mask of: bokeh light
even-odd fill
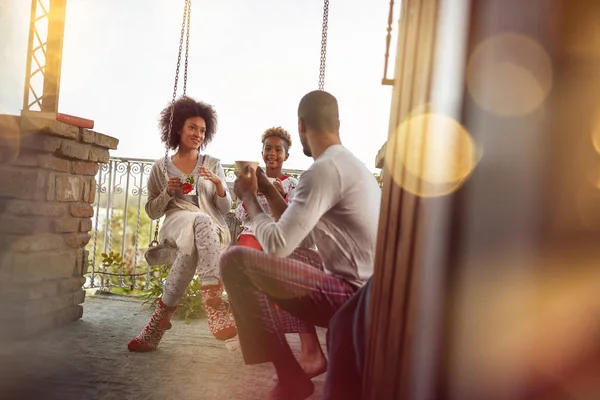
[[[539,376],[551,376],[563,373],[578,363],[600,345],[596,339],[600,328],[600,293],[597,286],[600,273],[595,260],[582,258],[577,260],[570,256],[565,265],[565,254],[556,254],[553,259],[544,258],[544,273],[538,273],[540,261],[523,259],[517,262],[507,261],[505,265],[498,265],[495,273],[473,279],[460,287],[462,304],[459,324],[461,328],[456,339],[460,344],[456,351],[461,355],[454,366],[454,373],[461,390],[467,393],[477,387],[500,390],[515,382],[515,377],[527,374]],[[474,369],[484,381],[474,382],[472,378]]]
[[[600,230],[600,190],[598,190],[600,185],[600,177],[596,176],[596,181],[590,185],[587,181],[583,184],[579,191],[576,192],[575,205],[578,217],[581,224],[584,228],[591,230]]]
[[[596,151],[600,154],[600,112],[597,117],[594,120],[592,126],[592,130],[591,134],[592,142]]]
[[[496,115],[503,117],[515,117],[529,114],[543,103],[551,90],[553,81],[551,60],[547,53],[540,44],[528,37],[513,33],[506,33],[489,38],[478,45],[469,59],[467,70],[467,85],[469,92],[478,106]]]
[[[456,190],[472,172],[479,158],[473,141],[470,135],[463,126],[452,118],[443,114],[428,111],[428,107],[420,107],[417,112],[411,113],[398,127],[389,139],[386,148],[385,164],[395,183],[412,194],[423,197],[435,197],[449,194]]]

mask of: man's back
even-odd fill
[[[334,275],[360,286],[372,275],[373,271],[381,197],[381,191],[374,176],[351,152],[341,145],[335,145],[328,148],[302,176],[301,181],[308,179],[311,186],[319,186],[326,182],[326,189],[330,190],[321,201],[331,201],[331,207],[320,219],[314,232],[318,249],[324,261],[325,268]]]
[[[357,286],[362,286],[372,274],[374,261],[381,194],[375,178],[353,154],[341,145],[333,145],[320,155],[309,169],[303,173],[295,192],[293,200],[277,222],[265,214],[258,215],[253,221],[253,226],[257,239],[266,253],[287,258],[301,242],[312,232],[325,267],[328,272]]]

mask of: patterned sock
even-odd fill
[[[168,307],[159,298],[156,309],[149,322],[142,332],[128,344],[128,349],[133,352],[145,352],[155,350],[166,331],[171,328],[171,324],[170,320],[177,307]]]
[[[228,309],[222,299],[223,291],[222,283],[220,281],[218,284],[210,285],[203,285],[201,288],[201,292],[208,320],[208,324],[211,332],[218,340],[225,340],[233,338],[237,335],[237,329],[234,321],[231,317]]]

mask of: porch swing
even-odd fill
[[[175,76],[168,132],[165,148],[165,161],[162,172],[167,175],[167,162],[169,154],[169,146],[174,114],[174,106],[176,101],[184,38],[185,36],[185,53],[182,97],[186,96],[188,65],[188,57],[190,33],[191,7],[191,0],[186,0],[184,6],[183,16],[180,37],[179,48]],[[149,247],[144,256],[149,266],[155,266],[171,264],[175,259],[177,248],[165,244],[159,244],[158,239],[160,224],[160,220],[156,220],[153,239]],[[324,91],[326,63],[327,37],[329,6],[329,0],[324,0],[323,11],[320,63],[319,69],[318,89]]]

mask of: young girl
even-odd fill
[[[291,176],[285,175],[282,171],[283,164],[289,157],[289,149],[291,146],[291,138],[288,132],[280,127],[274,127],[266,130],[262,136],[262,157],[266,167],[265,172],[284,199],[288,202],[299,181]],[[242,227],[242,231],[238,238],[237,244],[241,246],[250,247],[259,250],[263,250],[252,232],[252,222],[242,202],[237,205],[235,212],[236,217],[241,223]],[[259,200],[265,212],[270,213],[270,209],[267,201],[264,196],[259,196]]]
[[[224,171],[218,159],[199,152],[214,138],[217,124],[216,114],[212,106],[187,97],[183,97],[162,111],[160,125],[162,140],[168,147],[177,151],[173,156],[156,162],[151,171],[148,184],[148,200],[145,207],[148,216],[154,220],[166,216],[159,234],[159,241],[177,247],[177,255],[165,282],[163,296],[158,302],[156,309],[147,326],[128,345],[128,350],[139,352],[155,350],[166,330],[171,328],[170,320],[193,277],[197,272],[202,284],[201,291],[211,333],[219,340],[230,340],[238,335],[235,324],[222,300],[223,289],[219,274],[218,263],[221,252],[229,246],[231,241],[229,230],[224,216],[230,211],[232,202],[225,181]],[[171,133],[169,129],[172,107],[174,108]],[[167,173],[164,173],[165,162]]]

